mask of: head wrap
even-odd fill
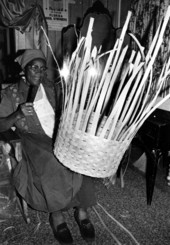
[[[26,65],[30,62],[35,59],[42,59],[46,61],[46,60],[45,56],[41,50],[37,49],[27,49],[24,53],[15,59],[15,61],[16,61],[21,65],[22,69],[24,69]]]

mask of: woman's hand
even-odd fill
[[[33,103],[29,102],[22,104],[19,106],[19,111],[22,115],[26,116],[30,116],[33,115],[34,112]]]

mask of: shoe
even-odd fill
[[[93,225],[89,219],[88,218],[81,220],[79,219],[78,210],[76,209],[74,213],[74,217],[79,227],[80,232],[83,239],[87,242],[91,242],[95,240],[95,230]]]
[[[54,225],[52,221],[52,219],[50,219],[50,224],[51,226],[55,237],[61,245],[66,245],[70,244],[71,245],[73,243],[73,239],[69,229],[66,223],[65,222],[57,226]]]

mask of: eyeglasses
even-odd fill
[[[30,65],[29,68],[30,69],[35,72],[44,72],[48,69],[47,68],[46,66],[39,67],[38,65]]]

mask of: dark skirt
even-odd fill
[[[14,184],[18,192],[26,201],[31,207],[37,210],[48,212],[52,212],[60,210],[66,210],[72,207],[79,206],[87,208],[96,204],[95,192],[94,187],[93,178],[78,174],[70,170],[60,163],[53,153],[53,148],[52,141],[49,137],[45,135],[25,134],[20,134],[23,154],[22,155],[22,160],[20,161],[15,169],[13,177]]]

